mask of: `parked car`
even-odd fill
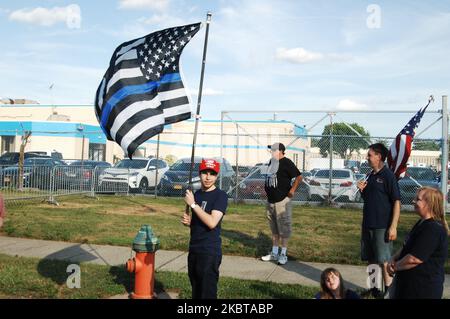
[[[429,168],[421,167],[408,167],[406,171],[405,177],[404,177],[398,181],[401,197],[401,203],[410,205],[415,197],[418,189],[423,186],[427,186],[435,188],[440,188],[440,185],[438,177],[436,173],[433,169]]]
[[[77,160],[66,166],[57,167],[56,169],[58,173],[55,181],[57,189],[71,190],[69,189],[85,190],[89,190],[97,185],[99,177],[107,168],[111,168],[111,164],[107,162],[102,161],[84,160]]]
[[[161,178],[169,168],[167,162],[161,159],[152,158],[142,158],[124,159],[118,162],[114,167],[105,169],[103,173],[99,175],[98,190],[100,192],[118,192],[128,190],[134,192],[146,193],[148,190],[153,188],[160,182]],[[158,166],[158,176],[156,182],[156,169]]]
[[[238,176],[242,179],[246,177],[248,175],[252,168],[251,166],[239,166],[238,169]],[[235,173],[236,171],[236,166],[234,165],[232,165],[232,168]]]
[[[191,166],[191,157],[181,159],[174,163],[165,173],[162,178],[158,187],[158,193],[164,196],[184,196],[185,192],[188,187],[189,181],[189,173]],[[226,159],[222,159],[220,171],[221,177],[217,178],[216,186],[220,186],[220,178],[222,178],[222,189],[227,192],[229,196],[233,196],[232,193],[235,183],[235,173],[230,164]],[[199,167],[202,157],[194,157],[194,167],[192,173],[192,187],[194,191],[200,189],[201,186],[199,172],[198,173]],[[215,160],[220,162],[220,158],[215,157]]]
[[[361,165],[360,161],[354,160],[345,160],[344,163],[345,168],[351,169],[354,173],[358,173],[360,169],[360,165]]]
[[[367,175],[366,174],[358,173],[353,174],[355,175],[355,181],[357,182],[365,179]]]
[[[313,177],[312,173],[305,171],[307,172],[302,172],[302,182],[299,184],[297,189],[293,197],[293,200],[304,201],[308,201],[310,198],[310,187],[309,185],[310,181]],[[293,178],[291,182],[291,186],[295,179],[295,178]]]
[[[359,168],[359,173],[363,174],[367,174],[371,172],[372,170],[373,169],[369,166],[368,162],[365,162],[361,163],[361,164]]]
[[[265,181],[266,181],[268,165],[266,164],[262,164],[254,167],[250,172],[247,177],[239,186],[239,198],[248,199],[267,199],[267,195],[265,191]],[[309,197],[309,191],[308,180],[311,176],[311,172],[303,172],[302,175],[302,181],[299,185],[293,197],[293,200],[301,200],[306,201]],[[293,178],[290,185],[294,182],[295,178]]]
[[[258,165],[252,168],[249,173],[247,177],[239,184],[239,189],[238,194],[239,198],[246,199],[268,199],[265,190],[265,182],[267,174],[268,164],[261,164],[263,165]]]
[[[32,157],[34,158],[29,158],[24,161],[22,182],[22,186],[26,187],[44,189],[50,189],[55,179],[52,180],[52,176],[56,178],[57,173],[55,167],[67,165],[64,162],[50,158],[42,157]],[[3,187],[18,187],[19,171],[18,163],[16,165],[5,168],[2,173],[3,179]]]
[[[12,166],[19,163],[20,152],[7,152],[0,156],[0,166],[3,167]],[[51,158],[51,156],[46,155],[48,154],[44,154],[33,152],[25,152],[24,155],[24,160],[31,158],[41,157],[46,158]]]
[[[353,171],[350,169],[336,169],[331,171],[331,194],[332,198],[336,198],[336,201],[349,201],[353,202],[358,200],[358,194]],[[310,179],[310,192],[309,196],[311,200],[317,200],[321,201],[329,196],[330,184],[330,169],[324,169],[316,172],[316,174]]]

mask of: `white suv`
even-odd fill
[[[99,177],[99,191],[104,192],[114,192],[130,190],[142,193],[146,193],[148,189],[154,189],[156,185],[158,185],[163,175],[169,168],[168,164],[163,160],[159,159],[153,158],[142,158],[124,159],[116,163],[114,167],[106,169]],[[158,171],[157,180],[155,184],[156,175],[156,171]]]

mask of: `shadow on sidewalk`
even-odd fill
[[[304,263],[299,261],[290,261],[285,265],[281,266],[284,270],[293,272],[298,274],[304,277],[314,281],[320,287],[320,278],[322,273],[326,268],[331,267],[335,268],[342,273],[342,269],[339,269],[339,265],[331,265],[323,264],[323,267],[318,268]],[[361,290],[365,288],[361,286],[348,281],[344,272],[343,276],[345,287],[355,290],[356,289]]]
[[[81,247],[81,243],[58,251],[46,256],[38,262],[37,269],[38,273],[44,277],[48,278],[52,280],[59,285],[64,284],[70,274],[67,270],[67,267],[71,264],[76,264],[97,259],[98,257],[92,254]]]

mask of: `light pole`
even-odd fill
[[[80,123],[77,127],[77,129],[82,135],[82,142],[81,159],[81,165],[83,165],[84,157],[84,149],[85,143],[84,126],[81,124]]]

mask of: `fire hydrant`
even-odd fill
[[[135,286],[134,291],[131,295],[132,299],[154,299],[154,283],[155,253],[158,248],[160,243],[158,238],[154,236],[154,234],[150,225],[143,225],[137,234],[133,242],[132,249],[136,252],[136,256],[127,261],[125,266],[128,272],[135,273]]]

